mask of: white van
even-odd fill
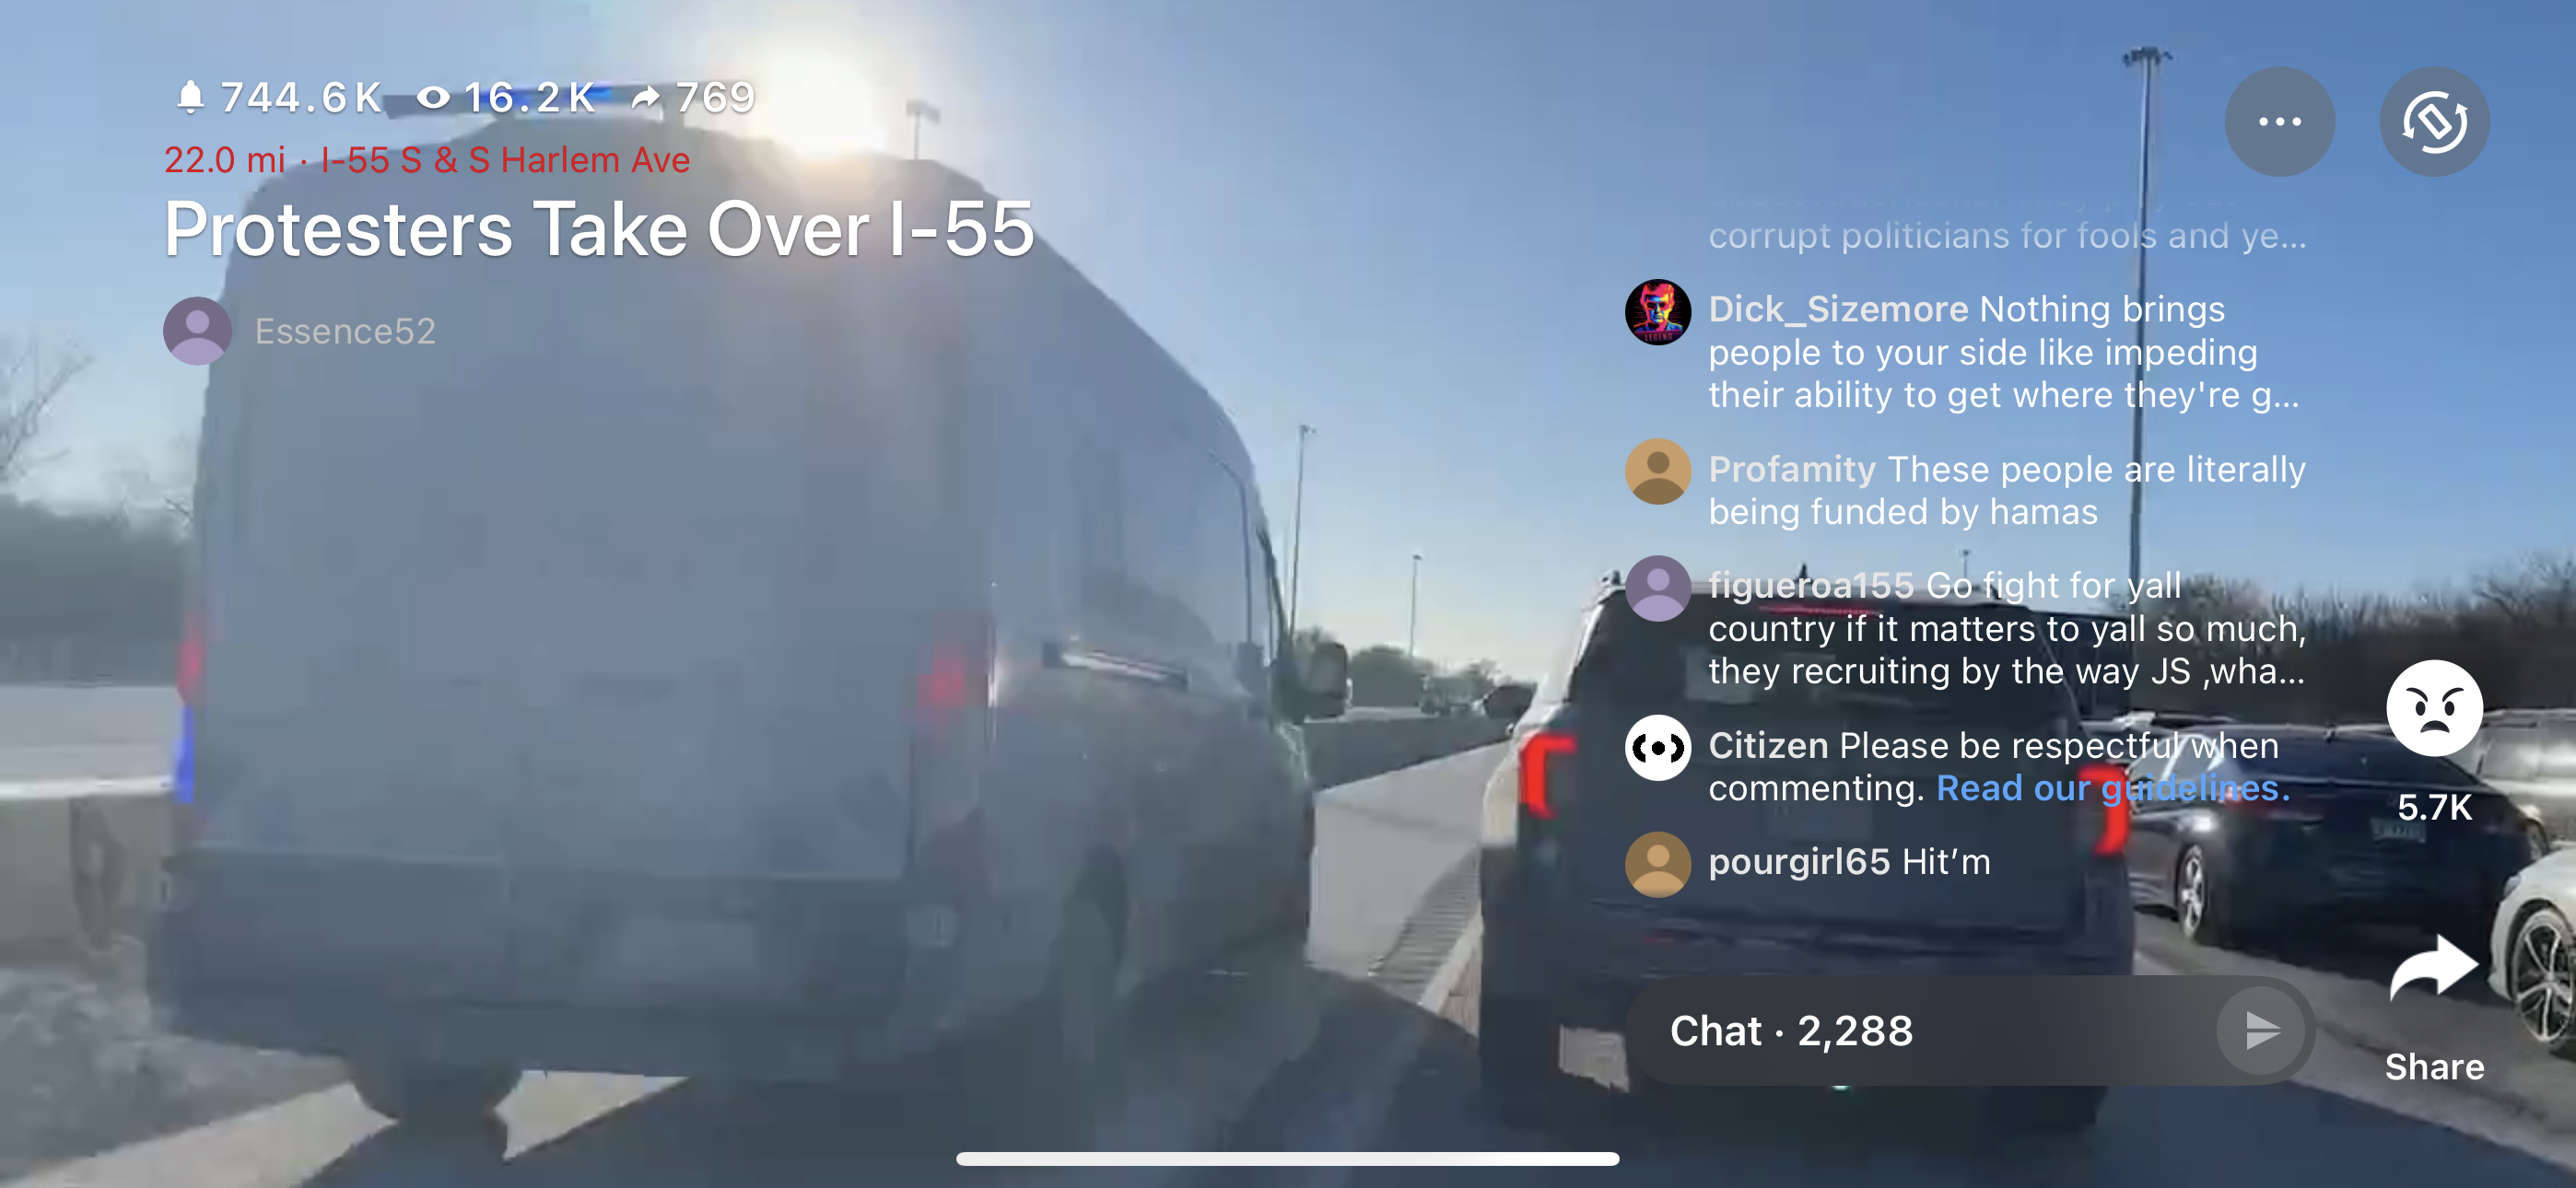
[[[1247,937],[1304,934],[1314,824],[1298,722],[1340,713],[1347,657],[1328,648],[1304,680],[1283,656],[1273,549],[1247,455],[1222,409],[1134,323],[1051,249],[960,258],[930,239],[893,258],[880,238],[853,255],[722,256],[700,238],[708,211],[737,197],[779,217],[884,212],[900,197],[918,224],[986,191],[935,164],[875,158],[817,168],[728,136],[615,119],[501,121],[450,145],[456,155],[542,141],[575,151],[688,153],[686,175],[288,175],[257,192],[250,213],[508,212],[516,245],[507,255],[230,256],[222,299],[236,331],[206,390],[187,685],[194,748],[155,961],[155,989],[184,1033],[345,1057],[367,1103],[402,1120],[480,1118],[531,1068],[797,1080],[853,1078],[916,1054],[1000,1053],[985,1084],[1073,1114],[1115,1043],[1119,996]],[[681,256],[551,257],[539,198],[681,215],[693,233]],[[432,338],[407,345],[260,345],[269,324],[389,324],[404,317]]]

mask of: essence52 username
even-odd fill
[[[261,317],[254,323],[254,340],[258,345],[280,346],[437,346],[435,319],[427,317],[401,317],[388,322],[307,322]]]

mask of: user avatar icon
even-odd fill
[[[1651,781],[1662,782],[1680,775],[1688,766],[1691,756],[1690,734],[1679,721],[1667,715],[1657,714],[1641,718],[1632,725],[1625,742],[1629,765],[1636,774]]]
[[[1676,559],[1654,554],[1639,561],[1628,573],[1623,592],[1633,611],[1641,618],[1654,622],[1665,622],[1677,617],[1686,609],[1691,595],[1691,581],[1687,570]]]
[[[1688,850],[1678,838],[1667,832],[1650,832],[1636,839],[1627,852],[1625,870],[1632,887],[1641,894],[1658,899],[1668,897],[1683,889],[1688,880],[1691,860]]]
[[[1627,459],[1625,475],[1628,485],[1637,498],[1647,503],[1661,505],[1673,502],[1684,494],[1692,478],[1688,453],[1675,442],[1665,439],[1650,439],[1637,446]]]
[[[1681,337],[1691,321],[1691,306],[1686,294],[1676,283],[1662,279],[1652,279],[1642,283],[1632,290],[1626,302],[1625,315],[1630,332],[1640,341],[1653,345],[1666,345]]]
[[[215,300],[191,296],[174,304],[165,316],[164,327],[165,348],[181,362],[195,366],[207,366],[227,352],[232,336],[232,326],[228,313]]]
[[[2479,686],[2464,668],[2451,662],[2437,659],[2417,662],[2401,673],[2388,692],[2385,715],[2393,736],[2409,749],[2425,756],[2449,756],[2470,744],[2482,725],[2485,708]]]

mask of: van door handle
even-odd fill
[[[1042,657],[1045,667],[1093,673],[1180,690],[1188,689],[1188,676],[1185,670],[1154,661],[1068,645],[1060,641],[1049,641],[1042,646]]]

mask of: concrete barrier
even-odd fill
[[[106,952],[157,897],[159,861],[170,847],[171,822],[166,779],[65,780],[0,784],[0,955],[12,961],[82,959]]]
[[[1499,741],[1508,735],[1510,723],[1480,716],[1416,717],[1357,717],[1308,723],[1305,729],[1310,770],[1318,787],[1331,787]]]

